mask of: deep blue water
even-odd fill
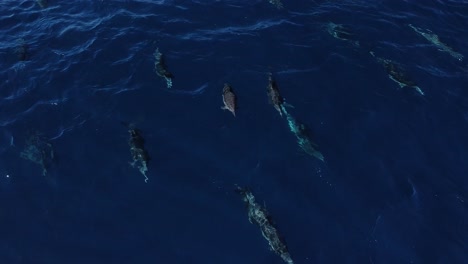
[[[468,2],[464,1],[372,1],[283,1],[285,7],[279,10],[265,0],[247,1],[144,1],[49,1],[48,7],[42,8],[33,0],[3,0],[0,10],[0,263],[282,263],[281,259],[270,250],[258,227],[250,223],[241,197],[233,191],[235,184],[251,187],[258,201],[266,206],[286,242],[295,263],[468,263],[468,60],[460,61],[439,50],[406,25],[411,24],[430,30],[455,51],[468,56]],[[267,72],[272,72],[286,101],[295,107],[287,111],[309,127],[326,162],[307,156],[298,146],[285,121],[267,101]],[[20,157],[30,133],[41,133],[53,146],[56,158],[44,177],[40,165]],[[150,158],[147,184],[137,169],[130,166],[129,135],[122,122],[132,123],[141,129]],[[424,96],[400,87],[389,79],[383,67],[369,54],[369,50],[404,65],[407,72],[424,92]],[[175,75],[173,88],[169,90],[154,71],[154,52],[157,48],[164,54],[169,70]],[[222,109],[221,90],[227,81],[239,96],[236,117]],[[345,25],[353,31],[360,45],[334,38],[325,30],[328,22]],[[27,60],[18,61],[18,47],[27,47]]]

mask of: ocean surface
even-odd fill
[[[294,263],[468,263],[468,57],[468,1],[357,1],[284,0],[282,9],[264,0],[243,1],[99,0],[57,1],[1,0],[0,17],[0,263],[66,264],[131,263],[231,263],[258,264],[285,263],[270,247],[257,225],[250,223],[243,197],[234,191],[237,185],[250,188],[258,203],[265,207],[286,245]],[[269,72],[276,81],[289,114],[310,130],[310,137],[324,157],[322,161],[303,152],[287,122],[269,102],[267,92]],[[140,129],[148,155],[148,183],[132,162],[129,129]],[[391,59],[422,90],[424,95],[393,81],[383,64]],[[236,117],[221,109],[223,84],[230,83],[237,97]],[[172,89],[155,71],[155,50],[162,52],[168,70],[174,75]],[[409,24],[437,35],[439,41],[461,56],[454,56],[416,32]],[[329,25],[342,25],[341,35],[333,35]]]

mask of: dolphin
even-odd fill
[[[236,109],[236,105],[237,101],[235,93],[234,93],[232,88],[229,84],[225,83],[223,88],[222,97],[224,105],[224,106],[221,107],[221,109],[230,111],[234,116],[236,116],[236,112],[235,114]]]
[[[267,210],[255,201],[255,197],[249,188],[242,188],[237,186],[235,191],[241,195],[243,200],[247,204],[249,222],[257,225],[260,227],[263,237],[268,241],[271,250],[281,257],[285,263],[290,264],[294,263],[291,257],[287,247],[276,227],[275,227]]]
[[[172,88],[172,80],[174,77],[172,73],[168,71],[163,54],[159,51],[159,48],[157,48],[154,54],[155,60],[155,71],[157,75],[165,79],[167,84],[167,88]]]
[[[450,47],[444,43],[440,41],[439,36],[431,32],[430,30],[426,30],[416,27],[411,24],[408,24],[409,28],[410,27],[417,33],[423,37],[428,41],[434,45],[441,51],[449,53],[450,55],[460,61],[464,59],[463,55],[455,51]]]
[[[267,94],[269,99],[269,103],[273,105],[275,109],[279,112],[280,116],[283,116],[283,114],[281,106],[284,102],[283,98],[280,94],[278,86],[276,82],[273,78],[271,73],[269,73],[269,80],[268,78],[269,83],[267,87]]]

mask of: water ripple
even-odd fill
[[[247,133],[245,148],[258,170],[259,182],[275,182],[274,173],[267,175],[270,165],[276,166],[276,160],[263,160],[259,170],[257,152],[248,153],[248,149],[264,139],[266,133],[281,136],[272,138],[268,155],[292,163],[276,167],[288,177],[284,185],[303,182],[301,159],[287,160],[279,147],[290,144],[281,138],[288,128],[275,123],[280,119],[266,103],[267,72],[271,71],[279,78],[281,90],[291,98],[299,98],[294,104],[297,111],[305,109],[304,118],[311,123],[324,120],[325,125],[317,126],[317,139],[328,141],[324,146],[331,158],[330,166],[343,174],[335,177],[337,182],[347,177],[351,179],[341,195],[343,199],[363,195],[355,204],[367,204],[373,210],[340,212],[333,218],[351,219],[363,231],[362,215],[373,215],[369,228],[373,239],[388,243],[387,256],[397,256],[399,252],[391,252],[393,245],[384,239],[395,233],[391,228],[403,226],[391,216],[395,211],[405,217],[428,205],[428,192],[437,188],[426,187],[433,163],[448,163],[438,172],[456,174],[457,161],[465,161],[464,131],[458,124],[468,122],[466,82],[468,66],[442,53],[406,26],[411,23],[432,30],[445,43],[459,53],[468,56],[468,5],[466,1],[438,0],[423,5],[417,1],[365,0],[344,0],[284,1],[284,10],[273,9],[267,0],[243,1],[239,0],[215,1],[150,0],[52,1],[43,9],[33,0],[3,0],[0,9],[0,75],[2,82],[0,89],[0,153],[5,157],[8,150],[25,141],[24,134],[29,130],[45,130],[47,137],[62,148],[69,147],[60,144],[73,134],[96,132],[97,128],[105,130],[103,123],[118,123],[117,119],[148,120],[142,125],[156,125],[169,132],[161,135],[168,150],[154,159],[159,171],[172,170],[165,165],[177,159],[171,156],[174,150],[203,162],[198,177],[188,177],[195,183],[204,185],[204,166],[212,166],[224,181],[234,182],[244,175],[238,168],[244,161],[235,137]],[[432,97],[422,103],[405,93],[393,93],[384,70],[376,65],[369,53],[371,49],[404,65]],[[90,152],[99,163],[94,169],[109,165],[108,152],[98,140],[125,147],[125,128],[121,135],[111,127],[87,147],[99,147]],[[363,161],[357,158],[361,152],[381,157],[388,149],[380,149],[381,143],[389,149],[392,157],[383,171],[394,170],[389,178],[383,173],[373,175],[362,187],[355,174],[365,179],[372,170],[372,158]],[[240,101],[239,116],[234,119],[220,110],[222,82],[232,82]],[[169,69],[174,72],[174,89],[167,89],[154,71],[154,52],[157,47],[165,55]],[[360,47],[351,46],[349,42],[335,39],[326,31],[324,25],[331,21],[349,26],[359,40]],[[353,234],[358,242],[362,237],[353,227],[317,235],[321,239],[332,237],[322,250],[337,242],[333,234]],[[319,209],[336,212],[328,203],[329,199],[308,190],[305,195]],[[308,251],[323,241],[302,245],[308,238],[294,240],[289,236],[294,251]],[[372,116],[365,128],[354,125],[363,115],[359,109],[368,109]],[[219,134],[206,134],[207,128],[222,132],[226,142],[208,146]],[[417,168],[412,158],[428,155],[431,150],[435,156],[420,162],[429,168]],[[458,189],[451,199],[465,206],[467,194]],[[436,127],[442,127],[438,141],[422,140]],[[399,123],[412,123],[415,118],[419,131],[410,129],[399,131]],[[178,184],[182,181],[187,189],[195,188],[178,176],[188,172],[180,166],[184,173],[170,173]],[[447,160],[437,151],[432,149],[437,142],[445,142]],[[448,114],[425,108],[431,103],[447,109]],[[321,232],[308,223],[300,234]],[[387,196],[397,196],[400,191],[408,195],[403,200],[389,201]],[[149,146],[157,135],[147,128]],[[399,134],[402,142],[411,142],[411,148],[392,139]],[[85,170],[98,182],[103,181],[99,174]],[[414,245],[412,240],[402,245],[410,252]],[[298,167],[297,174],[289,178],[289,169]],[[392,93],[376,98],[376,90]],[[309,102],[310,110],[301,105],[301,98]],[[351,137],[353,129],[360,131],[361,137]],[[411,170],[411,176],[401,176],[401,170]],[[111,174],[123,168],[109,166]],[[431,218],[432,208],[428,208],[425,217]],[[83,147],[79,141],[80,150],[68,155],[78,155]],[[188,112],[176,112],[187,105]],[[450,184],[465,186],[454,179]],[[382,138],[379,130],[389,132]],[[382,211],[381,206],[396,208]],[[225,176],[225,167],[233,168]],[[323,222],[320,228],[336,220]],[[390,111],[386,108],[391,104],[396,107]],[[305,94],[294,94],[302,88]],[[110,183],[100,184],[107,189]],[[427,241],[438,241],[427,236]],[[100,172],[107,173],[107,166]]]

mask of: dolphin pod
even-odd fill
[[[410,79],[403,68],[402,65],[396,62],[389,59],[383,58],[376,56],[374,51],[369,51],[369,53],[377,62],[383,66],[387,73],[389,78],[400,86],[400,88],[410,88],[415,90],[421,95],[425,95],[421,88],[417,86],[415,82]],[[355,40],[355,35],[348,28],[343,25],[332,23],[334,22],[329,22],[326,26],[327,32],[334,37],[338,39],[350,42],[355,46],[359,46],[359,41]],[[444,45],[445,49],[443,50],[449,50],[451,49]],[[419,31],[416,32],[420,33]]]

